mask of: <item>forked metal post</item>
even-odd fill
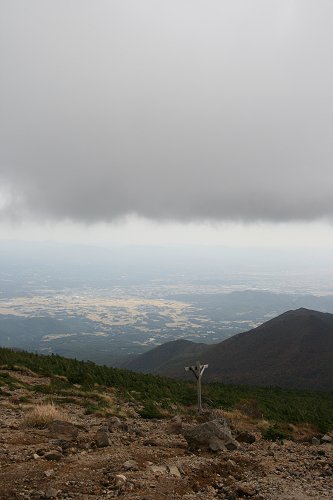
[[[208,364],[202,365],[201,366],[200,361],[197,361],[196,364],[197,365],[185,367],[185,371],[191,371],[195,376],[197,380],[197,385],[198,405],[198,411],[200,412],[202,411],[202,407],[201,386],[201,379],[204,371],[208,366]]]

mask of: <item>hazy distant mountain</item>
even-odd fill
[[[241,333],[215,345],[206,346],[202,344],[186,343],[185,350],[183,345],[178,342],[172,342],[158,347],[129,363],[128,368],[153,373],[157,373],[177,377],[184,377],[184,365],[193,363],[198,359],[210,365],[205,374],[205,380],[264,386],[275,386],[305,389],[328,390],[333,390],[333,314],[318,312],[302,308],[286,312],[254,329]]]

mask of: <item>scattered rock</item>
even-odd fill
[[[181,478],[181,474],[177,466],[173,465],[169,465],[168,468],[169,473],[173,476],[180,478]]]
[[[332,437],[327,434],[323,435],[325,436],[322,436],[320,441],[323,443],[332,443],[333,439]]]
[[[127,432],[129,431],[129,426],[127,422],[125,421],[121,421],[120,428],[122,431]]]
[[[121,426],[121,421],[118,417],[114,416],[113,416],[109,418],[108,422],[108,426],[110,431],[114,429],[115,428],[120,428]]]
[[[256,440],[256,439],[255,435],[250,433],[246,431],[244,431],[237,434],[237,441],[241,443],[246,443],[251,444],[255,442]]]
[[[66,431],[61,423],[45,429],[23,427],[25,408],[14,406],[7,407],[8,398],[1,387],[0,394],[0,499],[41,500],[45,499],[80,500],[111,498],[135,498],[139,500],[166,498],[190,500],[211,500],[219,498],[224,500],[307,499],[332,500],[333,458],[332,432],[327,433],[328,439],[322,434],[316,434],[312,427],[306,428],[308,442],[300,441],[285,441],[285,445],[259,439],[250,445],[244,444],[232,453],[224,451],[214,455],[205,450],[221,450],[221,440],[220,431],[222,425],[224,439],[236,438],[240,442],[251,442],[252,438],[237,430],[237,424],[243,428],[243,423],[235,418],[235,428],[228,427],[222,419],[209,435],[208,443],[199,441],[195,446],[202,449],[202,453],[194,455],[183,436],[187,428],[195,429],[197,418],[188,414],[182,421],[180,416],[167,420],[146,420],[136,416],[128,416],[126,407],[126,418],[107,418],[103,415],[84,413],[83,405],[63,401],[65,411],[75,423],[74,429],[65,422]],[[211,430],[212,422],[225,414],[221,409],[210,415],[204,413],[198,417],[201,422],[206,421]],[[107,438],[105,445],[113,444],[109,448],[98,447],[94,439],[98,429]],[[38,404],[44,396],[37,392],[32,391],[27,394],[31,403]],[[26,388],[22,386],[14,390],[18,397],[25,396]],[[248,432],[259,436],[259,428],[253,427]],[[316,437],[315,445],[310,445],[312,436]],[[120,404],[118,411],[123,409]]]
[[[129,428],[128,423],[115,416],[113,416],[109,418],[108,423],[108,428],[110,432],[112,432],[116,430],[121,430],[125,432],[128,432]]]
[[[95,442],[98,448],[106,447],[111,445],[112,444],[111,437],[109,431],[105,428],[103,427],[96,432],[95,438]]]
[[[173,433],[180,433],[182,430],[183,426],[181,417],[178,415],[176,415],[176,416],[172,418],[168,425],[168,430]]]
[[[57,497],[58,493],[59,490],[56,489],[51,487],[47,489],[44,495],[44,498],[48,499],[55,498]]]
[[[134,460],[128,460],[123,464],[123,468],[126,470],[138,471],[139,470],[139,466],[137,462]]]
[[[51,477],[54,473],[54,470],[52,469],[48,469],[44,471],[44,475],[47,477]]]
[[[56,461],[62,460],[60,459],[64,457],[63,456],[61,452],[57,450],[50,450],[50,451],[44,454],[44,458],[51,461],[51,460]]]
[[[320,440],[318,439],[319,438],[313,437],[311,441],[313,445],[320,445]]]
[[[151,438],[147,439],[142,443],[146,446],[150,446],[155,447],[162,446],[162,445],[161,441],[157,439],[156,439]]]
[[[60,420],[54,420],[49,426],[49,431],[51,436],[58,439],[66,441],[77,440],[79,431],[77,427],[72,423]]]
[[[125,484],[127,480],[126,476],[122,474],[117,474],[114,479],[115,486],[119,487],[123,487]]]
[[[153,473],[158,474],[163,474],[167,473],[167,467],[163,465],[153,465],[149,467],[151,469]]]
[[[79,443],[79,449],[87,451],[88,450],[91,448],[91,444],[88,442],[83,442]]]
[[[255,495],[256,495],[257,491],[256,490],[253,486],[246,484],[238,484],[237,487],[237,493],[241,495],[243,495],[247,497],[251,497]]]
[[[184,436],[188,443],[191,449],[195,449],[202,448],[209,449],[213,451],[224,450],[233,450],[239,447],[238,443],[232,436],[231,431],[225,419],[216,419],[197,426],[185,432],[184,431]]]

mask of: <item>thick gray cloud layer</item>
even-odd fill
[[[21,216],[88,221],[108,220],[130,213],[156,218],[181,220],[212,219],[274,220],[311,219],[333,216],[333,2],[329,0],[96,0],[2,0],[0,8],[0,97],[1,101],[0,202],[3,216]]]

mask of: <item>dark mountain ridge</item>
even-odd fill
[[[132,370],[147,373],[167,373],[170,369],[171,373],[175,364],[182,366],[190,358],[196,358],[196,356],[201,356],[211,346],[203,343],[197,343],[184,339],[177,339],[177,340],[167,342],[133,359],[133,360],[126,364],[126,367]]]
[[[198,359],[210,365],[205,374],[205,380],[237,384],[244,384],[262,386],[276,386],[288,388],[323,390],[333,391],[333,314],[326,313],[300,308],[300,309],[288,311],[247,332],[243,332],[217,344],[212,345],[198,344],[187,341],[185,345],[179,341],[167,343],[152,350],[128,364],[127,368],[145,372],[185,378],[184,365],[193,363]]]

